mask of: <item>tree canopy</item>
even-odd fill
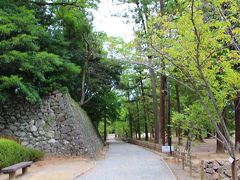
[[[240,26],[239,22],[240,14],[239,0],[218,1],[212,0],[181,0],[134,0],[115,0],[116,3],[124,3],[132,7],[124,13],[124,17],[131,17],[135,24],[135,39],[128,43],[117,37],[109,37],[103,32],[96,32],[93,27],[93,17],[89,9],[95,9],[100,1],[73,0],[65,1],[23,0],[0,0],[0,99],[1,103],[16,97],[23,98],[33,103],[40,102],[42,96],[55,90],[68,90],[72,97],[87,111],[94,123],[98,126],[102,120],[124,136],[140,138],[145,133],[145,139],[154,138],[156,143],[165,144],[165,133],[175,129],[179,139],[179,145],[182,136],[187,134],[188,139],[200,138],[217,134],[218,138],[224,145],[231,157],[235,160],[234,144],[230,138],[234,131],[234,122],[239,115],[240,90]],[[235,135],[239,133],[239,137],[235,144],[240,143],[240,129],[235,131]],[[169,143],[171,139],[171,134],[167,133]]]
[[[116,87],[119,81],[122,67],[117,63],[111,61],[103,49],[104,40],[107,36],[101,32],[94,32],[92,22],[92,15],[89,10],[97,7],[98,1],[70,1],[66,2],[56,1],[40,1],[0,0],[0,8],[0,83],[0,102],[3,103],[12,98],[22,98],[32,103],[37,103],[41,101],[41,97],[55,90],[63,91],[67,90],[71,95],[89,114],[93,121],[99,122],[104,117],[102,110],[96,111],[91,108],[93,107],[101,109],[109,105],[112,110],[109,115],[113,117],[117,115],[117,107],[111,108],[110,103],[114,104],[117,100],[113,98],[112,88]]]
[[[1,33],[0,52],[0,71],[1,69],[0,79],[1,83],[0,88],[0,100],[5,101],[12,96],[25,96],[28,101],[32,102],[36,102],[40,100],[40,95],[61,87],[65,83],[66,83],[69,77],[80,72],[80,67],[77,66],[69,61],[64,59],[55,53],[46,51],[45,47],[41,47],[45,40],[46,39],[50,38],[51,34],[45,31],[47,29],[38,24],[38,20],[33,11],[22,5],[11,1],[1,1],[1,9],[0,13],[1,21],[0,29]]]

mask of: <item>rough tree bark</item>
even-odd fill
[[[166,1],[163,0],[158,1],[160,2],[160,10],[162,15],[164,15],[164,2]]]
[[[160,93],[160,140],[162,145],[165,145],[165,96],[166,92],[165,91],[165,87],[166,77],[163,75],[161,75],[160,80],[161,78]]]
[[[176,96],[176,109],[178,113],[181,113],[180,104],[180,99],[179,90],[179,86],[176,82],[175,86]],[[182,135],[181,129],[181,125],[179,122],[176,132],[176,134],[178,138],[178,145],[181,145],[182,137],[181,133]]]
[[[154,132],[154,141],[155,143],[159,143],[159,119],[158,110],[157,97],[156,86],[155,73],[152,67],[152,56],[148,56],[149,72],[150,77],[151,81],[152,94],[153,100],[153,105],[154,123],[154,127],[155,125]],[[148,36],[148,25],[147,27],[148,21],[148,14],[145,8],[144,7],[144,11],[141,10],[141,1],[137,0],[134,2],[136,3],[140,18],[142,25],[142,27],[146,36]],[[145,122],[145,131],[147,130],[147,126]],[[149,45],[150,44],[146,45],[149,46]],[[146,135],[147,137],[149,136],[147,135]]]
[[[144,111],[144,123],[145,135],[145,139],[147,142],[148,138],[148,131],[147,116],[147,110],[145,100],[145,94],[143,84],[142,78],[142,74],[141,71],[139,71],[140,75],[140,84],[142,96],[142,100]]]
[[[218,133],[215,134],[217,134],[217,138],[216,142],[217,140],[216,153],[224,153],[225,151],[225,149],[223,143],[219,141],[221,138]],[[227,108],[225,107],[222,112],[222,115],[224,119],[225,125],[227,122]],[[223,131],[221,126],[219,125],[221,124],[218,125],[221,132],[224,133],[224,131]]]
[[[240,92],[237,93],[237,98],[235,100],[235,147],[236,149],[238,148],[239,150],[240,144]]]
[[[82,77],[81,88],[81,94],[80,105],[82,106],[84,104],[85,98],[85,87],[86,79],[88,64],[88,58],[86,58],[85,61],[82,73]]]
[[[155,73],[153,69],[151,68],[149,68],[149,73],[151,81],[152,96],[153,100],[153,106],[154,122],[155,129],[154,132],[154,141],[155,143],[159,143],[159,129],[160,131],[159,124],[160,126],[159,121],[158,106],[157,97],[157,89],[156,84]],[[148,60],[150,67],[152,64],[152,56],[148,56]]]
[[[133,138],[133,125],[132,127],[133,123],[133,117],[130,109],[130,107],[128,111],[129,115],[129,126],[130,130],[129,128],[130,132],[130,138]]]
[[[171,135],[172,137],[171,128],[171,96],[170,92],[171,93],[170,83],[168,80],[167,85],[167,113],[168,127],[167,126],[168,134],[167,132],[168,138],[168,146],[170,146],[170,155],[172,155],[172,151],[171,147],[172,143],[172,139]]]
[[[224,133],[222,133],[218,126],[216,118],[212,115],[211,111],[206,105],[203,100],[202,102],[204,106],[204,107],[208,112],[208,114],[212,116],[214,125],[217,132],[221,138],[222,141],[225,145],[227,150],[233,161],[231,165],[232,169],[232,179],[235,180],[237,179],[237,170],[236,155],[233,142],[231,140],[230,135],[227,128],[223,118],[220,110],[219,109],[217,102],[213,93],[210,87],[210,84],[208,80],[205,76],[200,62],[200,49],[202,41],[201,40],[201,35],[196,26],[194,16],[194,4],[195,0],[192,0],[191,9],[191,21],[193,26],[195,37],[197,42],[196,47],[196,54],[195,56],[196,66],[198,70],[201,79],[202,79],[206,89],[209,96],[209,98],[213,105],[214,109],[214,110],[217,114],[217,119],[221,121],[220,122],[222,129]],[[200,96],[202,98],[200,92],[199,92],[196,87],[197,92]]]
[[[180,99],[179,90],[179,86],[176,82],[175,86],[176,96],[176,108],[177,112],[181,113],[179,112],[181,112],[180,107]]]
[[[138,139],[140,140],[141,139],[141,135],[140,124],[140,116],[139,103],[137,99],[136,103],[137,113],[137,129]]]
[[[133,124],[133,117],[131,112],[131,108],[129,107],[128,108],[128,113],[129,117],[128,118],[129,122],[130,134],[130,138],[134,137],[133,136],[133,126],[132,128]],[[128,82],[128,87],[127,96],[129,105],[131,104],[130,95],[130,86]]]
[[[148,120],[147,122],[148,132],[152,132],[149,134],[151,135],[147,137],[150,139],[151,139],[151,137],[154,133],[154,131],[152,135],[151,133],[152,133],[153,126],[152,122],[151,124],[148,122],[150,119],[150,110],[148,106],[146,105],[147,119]],[[150,124],[150,125],[149,126],[149,124]]]
[[[136,139],[141,139],[141,135],[140,120],[140,116],[139,101],[139,87],[137,87],[136,91],[136,95],[137,99],[136,100],[136,110],[137,110],[136,114],[137,112],[136,117],[136,129],[138,138]]]
[[[89,61],[91,58],[92,54],[92,50],[90,48],[89,41],[88,43],[87,37],[86,37],[83,35],[85,50],[86,52],[84,66],[82,68],[82,76],[81,89],[81,93],[80,104],[81,106],[88,102],[92,97],[89,97],[86,101],[86,79],[88,71]]]
[[[165,145],[165,88],[166,76],[161,73],[160,76],[161,85],[160,86],[160,140],[162,145]],[[160,0],[159,3],[160,1],[160,11],[161,15],[164,15],[164,0]],[[166,69],[165,68],[165,65],[163,61],[163,59],[162,58],[161,67],[162,65],[162,70]]]

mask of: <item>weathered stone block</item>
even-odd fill
[[[34,124],[32,127],[31,125],[30,131],[33,132],[37,131],[37,128]]]
[[[51,144],[57,143],[56,142],[56,140],[55,139],[51,139],[47,142]]]
[[[46,137],[53,138],[54,136],[54,131],[50,131],[46,133]]]
[[[11,136],[13,135],[12,131],[8,129],[5,129],[0,132],[2,135]]]
[[[0,130],[1,130],[5,129],[5,125],[4,124],[0,124]]]
[[[32,133],[34,137],[38,137],[39,135],[38,131],[35,131]]]
[[[43,136],[45,133],[44,131],[39,131],[39,135]]]
[[[27,146],[29,143],[24,141],[20,144],[23,146]]]
[[[18,131],[14,132],[14,135],[18,137],[25,137],[26,135],[27,134],[23,131]]]
[[[11,124],[9,128],[11,131],[16,131],[18,128],[13,124]]]
[[[209,174],[213,174],[214,172],[212,168],[206,168],[205,172]]]

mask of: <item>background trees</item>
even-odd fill
[[[72,0],[67,2],[57,1],[46,1],[38,0],[34,1],[2,0],[0,3],[0,18],[1,16],[0,32],[0,101],[3,102],[13,97],[24,98],[33,103],[41,102],[41,96],[55,90],[60,90],[67,89],[71,95],[89,114],[93,121],[97,124],[107,115],[112,118],[118,114],[117,100],[111,91],[116,87],[120,79],[122,68],[118,63],[112,62],[102,48],[106,35],[103,33],[94,32],[92,24],[92,16],[89,10],[96,8],[98,1],[78,1]],[[103,108],[110,107],[106,113],[103,113]]]
[[[49,92],[66,87],[72,96],[89,114],[96,126],[102,122],[127,136],[140,138],[144,132],[147,141],[149,133],[154,137],[155,142],[165,144],[166,119],[168,115],[171,125],[179,138],[179,145],[184,134],[193,139],[202,139],[210,134],[214,136],[216,132],[231,156],[235,158],[234,145],[230,138],[235,128],[236,140],[235,147],[239,141],[239,91],[240,87],[239,70],[239,6],[235,0],[218,2],[210,0],[203,1],[197,0],[179,2],[170,0],[160,1],[124,1],[118,0],[117,2],[130,4],[132,8],[128,13],[136,23],[134,40],[128,44],[118,38],[107,37],[104,33],[94,31],[92,24],[92,15],[88,9],[96,8],[97,1],[34,1],[2,0],[0,15],[0,101],[3,102],[12,97],[21,97],[33,102],[39,102],[41,96]],[[168,109],[166,109],[166,95],[172,95],[168,99]],[[232,125],[235,117],[235,127]]]
[[[1,25],[0,32],[1,30],[0,55],[0,71],[1,69],[0,79],[1,83],[0,88],[1,93],[0,98],[1,101],[5,101],[12,96],[25,96],[28,101],[35,102],[40,100],[40,95],[61,87],[69,77],[80,72],[80,68],[69,61],[65,60],[56,54],[47,51],[40,45],[51,35],[45,31],[44,27],[38,24],[38,20],[35,16],[33,11],[29,9],[21,3],[14,3],[11,1],[1,1]]]
[[[239,69],[239,27],[236,18],[240,15],[235,11],[239,10],[239,6],[236,1],[220,2],[191,0],[193,1],[182,1],[180,5],[177,1],[160,1],[160,8],[155,11],[149,11],[149,8],[157,7],[155,1],[134,1],[137,12],[136,20],[142,25],[142,30],[137,30],[138,41],[135,41],[135,53],[144,56],[144,49],[150,54],[157,66],[161,77],[166,77],[175,81],[188,88],[191,93],[186,95],[195,98],[189,99],[180,116],[179,111],[179,105],[181,102],[179,98],[179,89],[177,95],[178,113],[174,113],[175,124],[176,128],[187,126],[189,135],[199,138],[215,132],[211,131],[216,131],[220,140],[224,145],[230,156],[235,160],[235,154],[234,145],[230,137],[229,130],[225,122],[224,112],[229,103],[233,103],[239,90],[240,81],[238,67]],[[160,112],[162,112],[160,118],[165,118],[164,95],[161,95],[160,102]],[[149,66],[147,58],[141,58],[133,56],[132,60],[136,63],[141,63]],[[165,94],[166,90],[165,85],[165,79],[161,78],[161,89],[160,94]],[[160,129],[160,133],[163,136],[162,143],[165,139],[165,129]],[[235,112],[238,112],[237,106],[235,102]],[[160,124],[164,127],[165,123],[161,120]],[[159,65],[157,60],[161,60]],[[126,2],[133,3],[131,0]],[[169,80],[168,83],[173,83]]]
[[[226,125],[224,112],[226,107],[232,107],[240,88],[239,70],[239,22],[235,19],[239,17],[237,1],[203,1],[193,0],[191,1],[164,1],[123,1],[133,5],[135,12],[134,17],[136,22],[142,26],[136,32],[136,38],[130,46],[132,48],[131,55],[126,55],[126,51],[120,49],[119,53],[130,59],[132,64],[141,64],[148,68],[154,69],[156,74],[159,76],[168,78],[171,85],[177,85],[176,92],[172,93],[175,98],[174,104],[177,104],[174,115],[174,127],[179,130],[185,126],[191,136],[199,138],[217,132],[219,138],[224,145],[231,157],[235,160],[235,155],[234,146],[229,133],[232,127]],[[161,90],[158,95],[166,93],[165,80],[161,78]],[[160,110],[161,114],[166,114],[163,101],[165,94],[160,99],[161,105]],[[235,102],[235,111],[238,118],[238,110]],[[165,130],[160,128],[160,134],[164,134]],[[161,121],[160,124],[164,127],[166,124]],[[236,128],[239,126],[236,121]],[[197,127],[192,126],[197,124]],[[162,138],[165,139],[165,134]],[[238,131],[236,129],[236,136]]]

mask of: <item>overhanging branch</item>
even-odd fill
[[[27,1],[30,3],[37,4],[35,5],[42,6],[48,5],[51,6],[74,6],[79,7],[78,3],[76,1],[74,2],[47,2],[33,1]]]

